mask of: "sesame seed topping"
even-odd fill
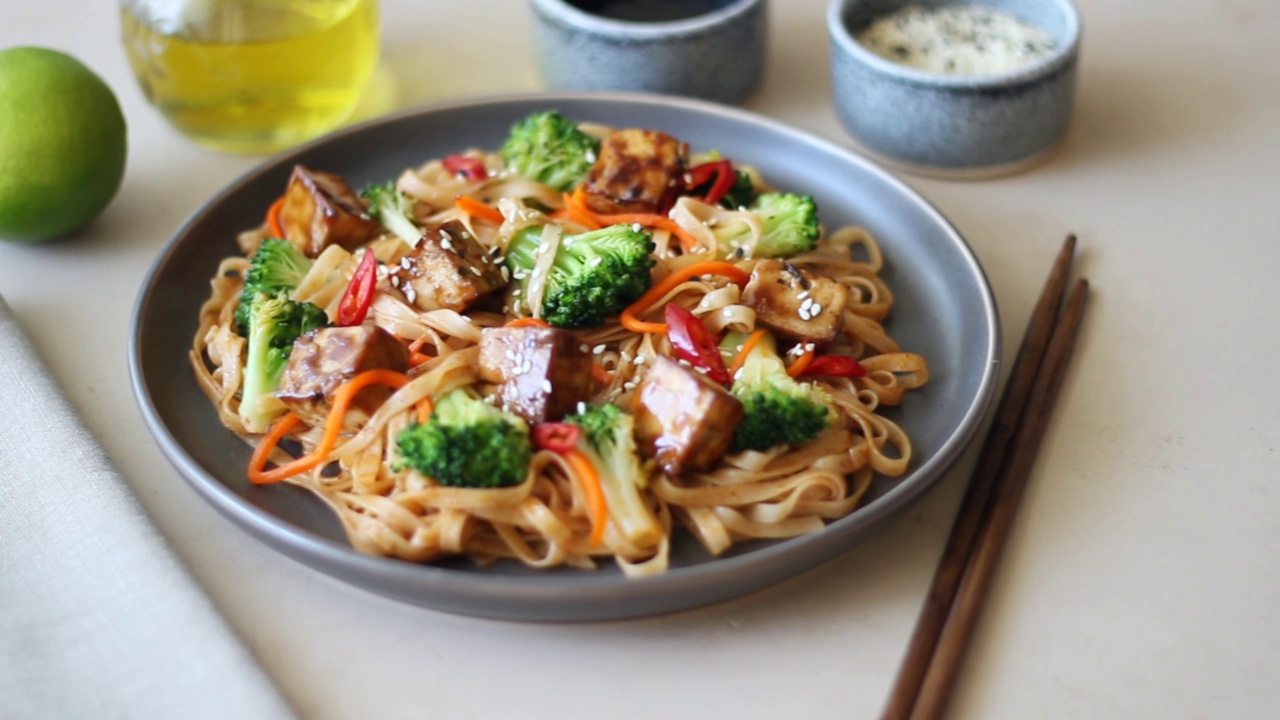
[[[544,379],[541,386],[544,391],[548,393],[551,393],[553,389],[550,379]]]
[[[473,265],[469,268],[472,273],[477,276],[482,276],[483,274],[482,270],[478,267]]]
[[[598,355],[602,353],[606,348],[605,344],[598,344],[592,348],[592,353]]]

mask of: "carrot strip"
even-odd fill
[[[591,373],[594,380],[601,384],[608,384],[612,382],[615,376],[601,365],[602,364],[592,362]]]
[[[345,414],[355,395],[366,386],[373,384],[383,384],[398,388],[409,382],[408,375],[387,369],[375,369],[360,373],[342,385],[335,391],[332,405],[326,419],[321,442],[312,452],[269,471],[263,469],[271,446],[275,446],[292,425],[291,421],[284,430],[278,429],[290,415],[294,417],[293,423],[297,421],[296,415],[289,413],[271,429],[252,456],[248,470],[248,479],[255,484],[272,483],[312,469],[321,463],[335,447]],[[273,435],[274,439],[268,446],[268,441]]]
[[[551,325],[548,322],[540,318],[530,317],[520,317],[512,320],[505,324],[508,327],[548,327]]]
[[[455,198],[455,205],[460,209],[472,216],[480,218],[496,224],[501,224],[505,221],[501,212],[489,205],[475,198],[468,195],[460,195]]]
[[[594,546],[603,540],[604,533],[608,520],[608,508],[599,473],[590,460],[583,452],[575,448],[569,448],[561,454],[580,479],[591,518],[592,527],[589,539]]]
[[[597,219],[595,213],[587,207],[584,186],[578,185],[571,194],[564,194],[565,210],[571,220],[591,230],[598,229],[606,225]]]
[[[738,285],[745,285],[750,278],[750,273],[727,261],[705,261],[691,264],[664,277],[662,281],[654,285],[636,301],[623,310],[620,316],[620,324],[634,332],[649,333],[666,333],[667,329],[666,324],[643,321],[638,318],[639,314],[647,310],[658,300],[680,284],[695,276],[712,274],[725,276]]]
[[[266,482],[255,479],[255,474],[260,474],[268,459],[271,450],[277,446],[280,441],[301,419],[294,413],[289,411],[275,422],[254,449],[250,459],[248,474],[250,480],[255,483]]]
[[[800,376],[809,366],[813,361],[816,354],[813,347],[809,346],[799,358],[787,368],[788,375],[793,378]]]
[[[425,424],[429,419],[434,410],[434,405],[432,400],[429,396],[425,396],[416,403],[417,419],[420,424]]]
[[[763,329],[757,329],[750,334],[744,341],[741,348],[733,359],[728,369],[729,376],[733,378],[742,367],[747,357],[767,332]]]
[[[639,224],[643,226],[667,230],[676,236],[685,251],[689,251],[697,247],[697,240],[682,226],[674,220],[666,216],[649,213],[621,213],[619,214],[598,214],[593,216],[604,225],[623,224]]]
[[[280,214],[287,195],[283,194],[270,205],[266,215],[266,221],[269,231],[273,237],[284,239],[286,236],[280,221]]]

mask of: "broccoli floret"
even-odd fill
[[[295,340],[309,330],[330,325],[325,310],[314,304],[289,300],[287,290],[273,294],[261,293],[242,305],[248,307],[247,356],[244,368],[239,415],[247,430],[257,433],[265,432],[272,421],[285,412],[285,407],[275,396],[280,377],[286,365]]]
[[[752,450],[763,451],[780,444],[796,445],[810,440],[826,428],[832,415],[831,400],[827,393],[816,385],[800,382],[789,376],[785,366],[777,353],[775,339],[766,333],[757,343],[745,360],[740,371],[735,376],[730,391],[743,403],[744,416],[736,430],[731,446],[732,451]],[[741,333],[729,333],[721,343],[721,350],[732,352],[741,346],[746,336]]]
[[[525,479],[533,451],[527,424],[519,417],[485,402],[471,387],[463,387],[451,391],[437,401],[428,422],[411,424],[397,435],[398,459],[393,467],[398,470],[411,467],[447,486],[470,487],[495,487],[516,485]]]
[[[250,259],[250,265],[245,275],[244,282],[235,316],[240,335],[247,336],[250,328],[249,315],[255,298],[262,294],[273,295],[294,290],[314,264],[298,246],[287,240],[275,238],[265,238]]]
[[[551,324],[560,327],[596,327],[602,324],[606,315],[616,314],[647,291],[652,281],[650,270],[656,262],[651,255],[655,247],[649,234],[628,225],[618,224],[599,229],[562,237],[547,277],[541,305],[541,317]],[[536,263],[543,230],[543,226],[530,226],[517,233],[508,245],[505,262],[520,290],[521,296],[526,298],[531,273]]]
[[[424,232],[411,220],[412,200],[398,189],[394,181],[389,181],[384,183],[370,185],[361,191],[360,195],[366,201],[369,215],[380,222],[384,227],[402,239],[412,247],[416,247]]]
[[[554,111],[543,111],[532,114],[514,125],[500,152],[507,166],[522,175],[560,190],[568,190],[583,179],[596,159],[600,143],[598,139],[580,130],[577,124]]]
[[[763,192],[746,208],[759,216],[763,227],[763,232],[752,253],[752,257],[787,257],[812,250],[816,247],[820,231],[816,203],[811,196],[782,192]],[[718,228],[714,231],[721,256],[733,255],[750,231],[746,223],[738,222]]]
[[[648,547],[657,543],[664,532],[640,491],[647,483],[647,477],[641,465],[634,437],[634,417],[615,404],[584,404],[578,413],[566,416],[565,420],[580,426],[583,432],[575,447],[587,456],[598,473],[608,508],[610,521],[628,542],[641,547]]]

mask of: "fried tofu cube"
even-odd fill
[[[598,156],[587,176],[585,186],[588,208],[601,214],[659,212],[674,190],[682,183],[688,154],[687,144],[659,131],[646,129],[623,129],[613,131],[602,140]]]
[[[567,330],[551,327],[497,327],[484,330],[479,345],[479,374],[482,380],[498,384],[498,395],[501,405],[533,424],[550,420],[557,420],[576,409],[577,403],[588,398],[592,390],[592,358],[575,334]]]
[[[653,362],[646,376],[637,389],[633,404],[637,440],[642,452],[655,459],[660,467],[670,475],[706,469],[715,464],[729,449],[736,429],[743,415],[743,405],[734,395],[696,371],[664,356],[659,356]]]
[[[460,221],[453,220],[427,231],[415,249],[390,268],[389,279],[392,286],[401,291],[412,305],[424,311],[444,308],[459,311],[465,309],[489,293],[506,285],[508,281],[502,267]]]
[[[384,369],[405,372],[409,366],[409,354],[406,346],[391,333],[371,323],[358,326],[317,328],[296,339],[275,395],[306,423],[315,426],[323,424],[332,405],[333,395],[342,384],[367,370]],[[354,395],[351,407],[355,412],[349,412],[343,423],[350,428],[356,426],[375,411],[393,393],[392,388],[374,383]]]
[[[358,195],[340,176],[295,165],[280,212],[280,222],[286,238],[303,250],[306,255],[313,258],[317,257],[330,245],[337,244],[350,252],[382,233],[381,224],[366,214],[364,202]]]
[[[756,310],[758,323],[771,329],[781,336],[804,342],[829,342],[841,328],[843,312],[849,296],[849,289],[841,283],[782,261],[769,259],[758,261],[742,296],[743,302]]]

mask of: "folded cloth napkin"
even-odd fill
[[[69,404],[5,302],[0,297],[0,718],[186,718],[289,718],[293,712],[166,543],[108,457]]]

